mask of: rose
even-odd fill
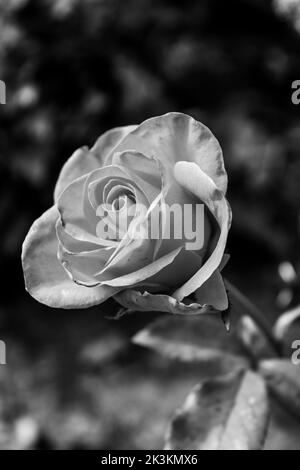
[[[138,310],[153,310],[200,313],[209,309],[225,310],[229,304],[220,271],[225,261],[224,252],[231,220],[231,211],[225,196],[227,185],[227,176],[224,168],[222,152],[218,142],[209,129],[189,116],[179,113],[171,113],[150,119],[137,126],[120,127],[109,131],[102,135],[91,149],[84,147],[76,151],[65,164],[59,176],[54,193],[54,205],[33,223],[23,245],[22,259],[26,287],[30,294],[39,301],[52,307],[69,308],[81,308],[99,304],[112,296],[125,307]],[[182,206],[188,204],[193,207],[202,202],[206,208],[203,223],[204,242],[202,248],[196,251],[186,250],[185,239],[163,239],[163,206],[175,204]],[[156,213],[159,223],[154,229],[158,237],[147,237],[145,228],[150,216]],[[118,213],[117,238],[104,237],[105,227],[110,219],[116,225],[115,213]],[[133,236],[138,229],[140,236]],[[136,206],[146,209],[137,211]]]

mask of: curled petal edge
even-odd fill
[[[185,315],[195,315],[211,313],[216,313],[220,312],[210,305],[201,305],[195,302],[191,302],[190,304],[186,304],[168,295],[160,294],[152,294],[146,291],[142,293],[133,289],[128,289],[115,295],[114,294],[114,299],[124,307],[130,311],[154,311]]]

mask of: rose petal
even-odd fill
[[[78,253],[84,251],[91,251],[95,249],[99,249],[101,247],[117,247],[119,242],[115,242],[109,238],[103,239],[99,236],[96,237],[92,236],[89,238],[94,241],[89,241],[85,230],[78,227],[72,227],[73,235],[67,232],[66,228],[62,226],[61,216],[57,224],[57,236],[59,241],[69,253]],[[70,226],[67,227],[70,229]]]
[[[119,278],[116,282],[121,282],[120,277],[122,277],[122,285],[126,277],[125,272],[130,269],[129,279],[133,276],[133,270],[137,271],[138,276],[137,280],[131,281],[126,280],[126,285],[131,285],[153,276],[150,283],[160,283],[161,278],[166,278],[171,282],[173,287],[183,282],[193,275],[201,266],[202,258],[196,254],[191,252],[187,252],[183,255],[181,252],[183,245],[179,244],[168,252],[155,259],[157,242],[152,235],[152,225],[150,237],[148,232],[149,224],[149,219],[158,204],[163,194],[160,194],[152,204],[148,210],[146,216],[142,219],[141,227],[144,231],[144,235],[141,233],[139,238],[134,238],[134,230],[125,237],[107,264],[104,270],[97,274],[97,278],[105,282],[110,279],[114,282],[113,278]],[[160,277],[160,270],[164,271],[172,263],[171,269]],[[180,260],[176,255],[173,259],[172,253],[180,253],[180,258]],[[175,259],[175,265],[172,264]]]
[[[123,126],[114,128],[107,131],[98,138],[94,145],[91,149],[91,152],[97,156],[99,162],[97,168],[101,167],[106,165],[107,157],[113,153],[115,148],[120,144],[126,135],[134,130],[138,126],[134,125],[130,125],[128,126]]]
[[[136,206],[134,202],[127,196],[122,196],[115,200],[111,206],[105,206],[107,209],[107,217],[111,222],[114,226],[114,231],[117,227],[117,237],[119,241],[125,236],[130,224],[132,221],[136,212]],[[119,205],[121,202],[122,206],[117,209],[115,202],[117,201]]]
[[[40,302],[49,306],[59,308],[81,308],[99,304],[116,293],[116,290],[107,286],[101,286],[93,288],[89,288],[77,285],[73,282],[68,277],[57,257],[58,242],[55,230],[55,225],[59,216],[56,206],[53,206],[34,222],[23,244],[22,257],[22,261],[26,288],[33,297]]]
[[[212,275],[200,288],[196,290],[195,295],[198,302],[202,305],[206,304],[211,305],[220,311],[228,310],[228,298],[227,294],[222,277],[218,269]]]
[[[202,259],[199,255],[192,251],[188,251],[183,248],[176,257],[173,262],[164,268],[153,276],[147,281],[163,285],[167,290],[174,289],[179,286],[188,281],[201,267],[202,263]]]
[[[97,225],[99,220],[93,207],[91,206],[88,194],[88,190],[90,185],[98,180],[100,185],[101,180],[107,178],[122,178],[127,181],[128,177],[120,167],[114,166],[110,166],[95,170],[87,175],[84,175],[78,178],[69,185],[58,198],[57,206],[61,216],[63,226],[67,233],[78,240],[89,242],[100,245],[108,245],[109,239],[105,242],[97,234]],[[146,205],[147,200],[142,191],[138,191],[139,199],[140,203]],[[134,182],[129,182],[137,189],[138,189]]]
[[[154,158],[150,158],[139,152],[131,150],[126,152],[115,153],[112,158],[112,164],[121,166],[132,179],[141,187],[142,187],[147,196],[150,203],[154,200],[157,195],[161,192],[162,186],[162,177],[160,168],[158,163]]]
[[[87,147],[83,147],[75,151],[71,157],[67,160],[62,169],[58,178],[54,193],[54,200],[57,202],[58,197],[67,186],[73,181],[79,177],[103,166],[107,156],[121,141],[128,133],[135,129],[136,126],[126,126],[109,130],[99,137],[92,149],[90,151]]]
[[[96,272],[103,268],[114,250],[114,247],[106,247],[91,251],[78,253],[68,253],[60,244],[58,252],[58,255],[62,265],[73,281],[79,284],[87,286],[95,286],[100,284],[100,281],[95,278],[94,276]]]
[[[166,212],[166,207],[171,209],[177,204],[181,211],[185,204],[193,208],[193,220],[195,220],[196,206],[199,201],[195,196],[187,193],[176,180],[172,172],[168,172],[165,167],[161,162],[137,152],[131,150],[113,154],[112,161],[115,164],[124,165],[125,171],[145,190],[147,180],[151,179],[153,188],[156,192],[160,186],[161,190],[161,202],[156,209],[156,214],[160,214],[160,221],[163,221],[163,214],[167,215]],[[166,224],[165,229],[168,229],[168,235],[161,225],[157,227],[160,232],[157,241],[155,251],[155,259],[160,257],[189,241],[185,237],[185,233],[178,239],[174,239],[172,227],[172,219]],[[204,232],[204,243],[202,248],[198,252],[202,257],[206,252],[211,233],[211,222],[205,213]],[[142,183],[138,180],[141,175],[143,179]],[[155,198],[155,192],[150,197]],[[149,194],[149,190],[145,191]],[[164,237],[161,236],[164,232]]]
[[[147,232],[140,238],[126,241],[125,237],[117,246],[110,249],[104,248],[94,250],[81,253],[72,253],[68,252],[62,247],[60,247],[60,257],[63,265],[73,280],[80,284],[88,286],[93,286],[111,280],[116,277],[124,276],[140,269],[150,264],[153,259],[154,241],[147,237]],[[122,244],[122,250],[118,249]]]
[[[155,274],[161,270],[166,266],[172,263],[183,247],[179,247],[168,254],[156,260],[142,268],[128,274],[106,281],[102,281],[102,283],[109,286],[122,287],[128,286],[132,286],[145,280],[151,277]]]
[[[219,271],[221,272],[226,266],[229,261],[230,257],[231,256],[227,253],[226,252],[223,256],[222,260],[219,267]]]
[[[126,150],[134,149],[149,156],[154,156],[165,164],[169,163],[171,169],[177,161],[186,161],[195,162],[214,182],[218,188],[225,194],[227,187],[227,175],[224,166],[222,151],[218,141],[207,127],[186,114],[172,112],[164,115],[146,120],[130,133],[115,147],[114,151],[120,152]],[[110,153],[108,160],[112,157]]]
[[[152,240],[148,238],[146,232],[141,238],[133,239],[127,242],[126,241],[126,235],[120,244],[121,248],[118,247],[112,255],[103,269],[95,274],[96,278],[103,281],[112,280],[110,279],[123,277],[129,273],[139,270],[148,265],[152,262],[153,258],[154,244]]]
[[[105,269],[98,273],[102,278],[106,271],[110,276],[105,279],[111,279],[112,272],[115,272],[115,278],[132,271],[134,269],[140,269],[149,264],[155,259],[156,249],[157,245],[160,240],[155,237],[159,229],[153,226],[152,222],[156,223],[156,217],[153,222],[152,216],[154,211],[159,210],[158,208],[163,194],[159,194],[148,208],[143,205],[135,205],[135,214],[133,219],[128,227],[128,230],[110,259],[109,260]]]
[[[109,165],[111,166],[104,167],[91,173],[88,177],[87,184],[89,195],[88,197],[90,201],[95,202],[96,198],[93,193],[96,189],[95,185],[96,181],[102,189],[103,187],[103,194],[106,193],[107,184],[110,179],[109,175],[112,175],[114,180],[126,183],[129,188],[133,188],[135,204],[132,208],[135,214],[137,206],[143,209],[146,211],[149,204],[148,198],[143,189],[139,184],[139,181],[132,181],[129,176],[125,173],[123,168],[115,165]],[[130,242],[131,238],[126,235],[117,247],[116,253],[119,252],[122,247]],[[105,230],[106,220],[98,219],[97,227],[100,229],[102,226],[102,232]],[[107,194],[107,201],[111,196],[113,188],[111,188]],[[140,257],[142,258],[142,252]],[[119,178],[116,180],[115,177]]]
[[[135,194],[134,187],[126,181],[124,180],[125,181],[118,179],[107,179],[107,181],[105,184],[103,188],[102,199],[107,204],[112,204],[116,197],[119,197],[120,195],[125,193],[126,195],[130,197],[130,195],[134,201],[136,199]]]
[[[182,186],[203,201],[216,219],[220,227],[220,236],[212,254],[197,273],[185,284],[174,292],[173,296],[180,300],[194,292],[209,279],[212,274],[220,265],[226,245],[227,237],[231,222],[231,211],[228,203],[222,192],[216,186],[210,177],[205,174],[195,163],[185,162],[178,162],[175,166],[175,177]]]
[[[117,294],[114,297],[116,301],[126,308],[133,311],[153,311],[166,312],[175,314],[192,315],[197,315],[202,314],[213,313],[216,311],[210,306],[201,306],[200,304],[191,302],[190,304],[186,304],[177,300],[173,297],[167,295],[157,294],[151,294],[147,291],[142,293],[136,290],[131,289],[127,289]]]
[[[91,251],[99,248],[99,244],[94,243],[86,241],[82,241],[75,238],[68,234],[62,224],[61,219],[59,216],[56,226],[56,232],[58,240],[65,249],[70,253],[78,253],[84,251]]]
[[[94,181],[92,179],[88,181],[88,196],[89,200],[95,211],[96,211],[99,205],[105,203],[111,204],[113,201],[113,196],[117,197],[118,192],[123,190],[123,194],[131,194],[134,200],[138,199],[137,198],[137,186],[130,181],[127,175],[120,176],[116,177],[111,175],[105,175],[104,171],[101,175],[101,168],[96,173],[100,172],[97,177]],[[103,167],[106,168],[111,168],[109,167]],[[146,197],[144,196],[144,197],[146,201]]]
[[[63,166],[57,181],[54,192],[54,201],[57,202],[58,198],[65,188],[76,179],[81,176],[82,176],[99,167],[99,162],[96,156],[86,147],[83,147],[76,150]]]
[[[199,235],[200,230],[203,230],[203,244],[196,249],[197,254],[203,258],[207,253],[211,239],[211,235],[213,231],[213,225],[208,215],[209,211],[204,207],[204,217],[198,220],[199,214],[197,204],[203,204],[202,202],[187,195],[182,195],[182,199],[178,198],[179,194],[173,186],[174,191],[173,195],[175,199],[171,199],[168,191],[166,198],[165,203],[162,207],[163,231],[163,236],[160,241],[160,248],[158,252],[158,257],[170,251],[178,246],[186,245],[191,251],[191,243],[195,243]],[[195,233],[195,228],[191,228],[195,226],[195,221],[202,223],[197,228],[197,233]],[[194,239],[189,239],[188,236],[193,235]],[[189,234],[188,228],[192,229]]]
[[[126,169],[116,165],[112,165],[103,167],[90,173],[87,178],[87,185],[91,190],[95,191],[95,183],[98,182],[99,186],[101,183],[101,189],[103,186],[103,192],[105,189],[105,185],[112,179],[119,181],[122,183],[127,184],[131,189],[131,187],[135,189],[135,195],[139,204],[146,206],[148,205],[148,200],[143,190],[143,187],[140,186],[137,181],[133,181],[126,172]],[[107,202],[105,201],[98,201],[101,202]]]
[[[69,235],[79,240],[100,245],[96,232],[97,217],[88,200],[87,199],[87,190],[86,190],[88,175],[83,175],[75,180],[62,192],[57,201],[57,205],[61,218],[63,227]]]

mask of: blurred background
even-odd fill
[[[60,311],[41,306],[25,292],[20,259],[21,244],[32,222],[52,204],[53,189],[61,166],[76,148],[85,145],[91,146],[101,133],[112,127],[139,123],[149,117],[171,111],[185,112],[206,124],[218,138],[222,146],[230,182],[228,195],[234,215],[228,248],[232,258],[224,274],[260,306],[270,319],[299,303],[300,158],[300,107],[291,102],[291,83],[300,77],[300,1],[294,0],[141,0],[0,0],[0,79],[6,82],[8,103],[0,106],[0,220],[1,232],[0,255],[0,337],[7,345],[7,366],[0,366],[0,448],[45,448],[148,449],[161,447],[167,421],[197,379],[194,366],[174,364],[130,343],[131,336],[154,318],[153,314],[133,314],[118,321],[106,318],[118,309],[113,302],[83,311]],[[292,434],[300,443],[299,429]]]

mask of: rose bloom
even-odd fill
[[[215,310],[226,310],[228,306],[227,295],[220,272],[226,261],[225,248],[231,220],[231,210],[225,197],[227,186],[227,177],[220,145],[208,128],[187,115],[179,113],[170,113],[144,121],[141,125],[116,128],[102,134],[90,150],[86,147],[76,150],[62,168],[54,193],[54,205],[33,223],[23,245],[22,259],[26,288],[35,299],[51,307],[64,308],[82,308],[100,304],[112,296],[127,309],[167,311],[175,313],[199,313]],[[154,228],[159,237],[135,236],[135,230],[142,234],[152,212],[160,213],[165,205],[170,206],[174,204],[205,205],[203,224],[204,242],[202,248],[195,251],[186,249],[186,238],[163,237],[163,217],[157,217],[161,225]],[[104,232],[108,220],[119,221],[115,238],[101,236]],[[135,207],[146,207],[144,212],[134,211]],[[118,213],[118,217],[109,217]]]

